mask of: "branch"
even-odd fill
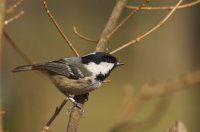
[[[171,128],[168,130],[166,131],[169,132],[188,132],[186,127],[185,126],[183,122],[179,121],[177,121],[175,125]]]
[[[171,10],[175,8],[175,6],[165,6],[161,7],[142,7],[141,10]],[[177,9],[181,9],[191,7],[196,5],[200,3],[200,0],[198,0],[185,4],[183,4],[177,7]],[[126,8],[129,9],[133,10],[137,10],[139,7],[127,5]]]
[[[74,26],[73,29],[75,34],[80,38],[90,42],[97,43],[98,41],[99,40],[95,40],[87,37],[83,35],[78,32],[76,26]]]
[[[24,11],[20,11],[17,15],[14,16],[9,19],[4,21],[4,24],[7,25],[12,22],[19,19],[24,13]]]
[[[113,54],[129,46],[137,43],[142,39],[153,32],[154,31],[163,25],[170,17],[175,11],[179,5],[180,5],[183,0],[180,0],[173,9],[174,10],[171,10],[167,16],[155,26],[148,31],[142,35],[133,40],[132,40],[129,42],[116,49],[109,53],[112,54]]]
[[[118,125],[116,125],[110,129],[110,132],[114,132],[127,131],[125,130],[129,131],[134,130],[134,131],[141,130],[139,131],[144,130],[142,131],[148,130],[157,125],[160,120],[162,120],[162,119],[167,111],[168,106],[169,108],[170,101],[166,99],[160,99],[154,108],[153,112],[149,115],[145,119],[137,121],[129,121],[123,122],[123,125],[122,123]],[[129,99],[132,99],[127,101],[128,102],[132,100],[133,96]]]
[[[4,29],[3,33],[5,37],[9,42],[9,43],[19,56],[21,56],[24,61],[28,64],[33,64],[33,61],[23,52],[11,38],[6,32]]]
[[[3,23],[4,21],[4,17],[5,13],[4,15],[5,5],[5,0],[0,0],[0,74],[2,75],[2,36],[3,28],[4,24]],[[0,111],[2,111],[2,88],[3,90],[2,85],[3,87],[2,82],[2,77],[1,75],[0,77]],[[1,117],[0,115],[0,132],[3,132],[2,115]]]
[[[123,10],[126,5],[128,0],[118,0],[114,8],[108,21],[102,33],[98,43],[96,47],[96,51],[105,51],[108,45],[109,39],[108,37],[115,27],[118,20]]]
[[[124,123],[126,123],[129,118],[132,115],[136,112],[136,108],[138,109],[140,105],[141,105],[146,101],[150,101],[148,100],[160,97],[174,93],[178,91],[183,90],[187,88],[193,88],[188,86],[190,86],[195,84],[200,83],[200,70],[195,72],[194,72],[180,77],[172,81],[170,81],[164,84],[150,85],[149,84],[144,86],[129,100],[123,108],[124,108],[122,112],[120,113],[116,124],[114,125],[112,130],[119,127],[123,127]]]
[[[103,83],[110,83],[112,81],[110,80],[104,80]]]
[[[12,47],[20,57],[22,57],[23,60],[28,64],[33,64],[33,61],[21,50],[11,38],[4,30],[3,33],[5,37],[9,42]],[[47,132],[49,128],[49,127],[55,119],[62,109],[66,103],[68,99],[67,97],[66,99],[64,99],[60,106],[56,108],[56,111],[55,112],[50,119],[46,124],[45,127],[40,131],[43,132]]]
[[[106,25],[98,43],[95,51],[105,51],[108,43],[107,35],[109,35],[116,25],[116,21],[117,22],[122,11],[127,2],[127,0],[119,0],[116,4],[108,21]],[[77,130],[80,119],[83,113],[83,111],[80,111],[78,108],[74,107],[73,106],[72,113],[71,111],[69,121],[68,123],[67,132],[76,132]],[[77,102],[82,104],[84,107],[84,104],[88,97],[88,95],[78,95],[74,97]]]
[[[83,113],[79,108],[75,107],[72,109],[74,111],[70,114],[67,130],[67,132],[77,132],[78,127],[80,118],[81,118],[81,116]]]
[[[56,27],[56,28],[59,32],[68,45],[77,57],[78,55],[79,57],[79,54],[71,42],[65,35],[58,24],[53,16],[48,8],[47,4],[47,0],[45,0],[43,1],[45,10],[47,14],[53,23]]]
[[[47,123],[46,124],[41,131],[42,132],[47,132],[49,129],[49,127],[58,115],[66,103],[67,103],[68,99],[69,98],[65,98],[62,102],[59,107],[56,107],[56,109],[54,113]]]
[[[69,119],[67,128],[67,132],[77,132],[78,127],[80,119],[83,114],[84,111],[74,106],[72,109],[72,111],[71,111]],[[75,99],[77,103],[81,104],[83,107],[85,103],[88,99],[88,95],[90,94],[84,94],[82,95],[77,95],[73,98]]]
[[[5,10],[5,14],[8,15],[12,13],[13,13],[13,11],[24,1],[22,0],[18,0],[15,4],[11,6],[7,9]]]
[[[11,38],[4,30],[3,33],[5,37],[9,42],[12,47],[20,57],[22,57],[23,60],[28,64],[33,64],[33,61],[21,50]],[[60,106],[56,108],[56,111],[55,112],[50,119],[46,124],[41,131],[42,132],[47,132],[49,128],[49,127],[51,124],[55,119],[62,109],[66,103],[68,99],[67,97],[66,99],[64,99]]]
[[[113,36],[113,34],[117,32],[122,25],[126,23],[124,22],[126,22],[134,15],[143,7],[145,6],[145,4],[149,3],[149,0],[145,0],[145,2],[141,4],[138,8],[133,10],[123,21],[116,26],[108,36],[108,40],[109,39]]]

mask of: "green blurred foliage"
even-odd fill
[[[89,99],[85,106],[85,113],[82,118],[80,124],[79,131],[84,132],[89,131],[101,132],[108,131],[115,122],[120,111],[124,96],[124,88],[129,84],[136,90],[152,80],[156,83],[164,83],[171,79],[179,77],[184,74],[200,69],[200,63],[199,59],[200,53],[199,39],[200,29],[199,24],[200,6],[196,6],[191,8],[177,11],[164,26],[144,39],[136,45],[130,47],[119,52],[115,55],[118,59],[127,64],[115,70],[109,78],[113,82],[104,84],[101,88],[90,94]],[[65,98],[52,84],[49,79],[41,74],[33,72],[27,72],[15,74],[9,72],[16,66],[25,64],[25,63],[4,38],[3,59],[3,107],[6,111],[4,118],[4,127],[11,132],[35,132],[41,129],[54,111],[56,106]],[[30,0],[24,2],[16,11],[24,10],[26,15],[5,27],[5,29],[12,38],[17,44],[30,58],[36,62],[42,62],[67,57],[74,56],[74,55],[62,38],[46,14],[42,1]],[[108,0],[91,0],[77,1],[69,0],[49,1],[49,8],[66,34],[73,43],[79,52],[83,55],[94,51],[95,44],[79,39],[73,32],[73,26],[75,25],[81,33],[94,39],[98,39],[108,19],[114,5],[114,0],[106,1]],[[198,124],[200,107],[199,102],[199,85],[194,85],[192,89],[181,91],[172,95],[152,100],[141,106],[134,117],[130,115],[133,120],[138,121],[145,119],[152,113],[158,101],[165,101],[167,106],[160,110],[161,114],[158,114],[154,121],[145,122],[144,127],[134,131],[143,132],[163,132],[178,120],[182,120],[186,125],[189,131],[194,132],[198,132],[200,128]],[[109,50],[114,49],[119,46],[142,34],[160,21],[169,11],[140,11],[117,32],[110,41]],[[67,109],[72,105],[69,103],[63,110],[51,126],[51,132],[61,132],[66,130],[68,117]],[[150,2],[150,5],[175,5],[174,1],[169,1],[161,2],[157,0]],[[122,16],[121,20],[131,11],[125,10]],[[16,1],[7,1],[7,7]],[[138,5],[133,0],[130,4]]]

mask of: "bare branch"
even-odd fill
[[[56,27],[56,28],[64,39],[68,45],[77,57],[78,55],[79,57],[79,54],[71,42],[65,35],[58,24],[53,16],[48,8],[47,4],[47,0],[45,0],[43,1],[45,10],[47,14],[53,23]]]
[[[96,51],[105,51],[108,45],[109,40],[108,38],[110,34],[115,27],[118,20],[122,12],[122,11],[126,5],[127,4],[127,0],[118,0],[116,3],[116,4],[107,23],[102,33],[98,43],[96,47]]]
[[[71,112],[69,119],[67,130],[67,132],[77,132],[78,127],[79,123],[79,121],[81,117],[82,116],[79,116],[83,114],[81,110],[79,108],[75,107],[73,107],[73,112]]]
[[[1,111],[0,112],[0,124],[1,122],[0,127],[0,132],[3,132],[3,126],[2,121],[3,115],[7,112],[3,110]],[[0,101],[1,101],[1,100],[0,99]],[[1,110],[1,109],[0,108],[0,110]]]
[[[112,81],[110,80],[104,80],[103,83],[110,83]]]
[[[77,132],[78,127],[80,119],[83,114],[84,111],[83,110],[78,108],[74,106],[72,109],[72,111],[71,111],[69,119],[67,128],[67,132]],[[76,95],[74,98],[76,101],[77,102],[83,106],[85,105],[83,104],[87,101],[88,97],[89,94],[84,94],[82,95]]]
[[[5,37],[9,42],[12,47],[16,52],[19,56],[21,56],[24,61],[28,64],[33,64],[33,61],[21,50],[11,38],[4,30],[3,33]]]
[[[185,126],[183,122],[179,121],[177,121],[175,125],[171,128],[168,130],[166,131],[169,132],[188,132],[186,127]]]
[[[17,15],[14,16],[9,19],[4,21],[4,24],[7,25],[12,22],[19,19],[24,13],[24,11],[20,11]]]
[[[184,89],[193,87],[188,87],[195,84],[200,83],[200,70],[195,72],[194,72],[180,77],[174,80],[168,82],[164,84],[151,85],[149,84],[144,86],[136,93],[134,95],[126,104],[123,108],[122,112],[120,112],[117,122],[114,126],[113,128],[118,128],[119,126],[123,126],[123,124],[127,122],[131,116],[132,115],[136,112],[140,105],[141,106],[145,101],[149,101],[151,99],[160,97],[171,94]]]
[[[138,8],[132,11],[123,21],[116,26],[108,36],[108,40],[109,39],[113,36],[113,34],[117,32],[117,29],[118,31],[120,27],[126,22],[134,15],[143,7],[149,2],[149,0],[145,0],[145,2],[141,4]]]
[[[132,40],[129,42],[116,49],[109,53],[112,54],[113,54],[129,46],[139,42],[139,41],[145,37],[150,34],[157,29],[163,25],[170,17],[175,11],[180,4],[181,4],[183,0],[180,0],[173,9],[174,10],[171,10],[167,16],[155,26],[148,31],[142,35],[133,40]]]
[[[78,32],[76,26],[74,26],[73,29],[75,34],[80,38],[90,42],[97,43],[98,41],[99,40],[95,40],[87,37],[83,35]]]
[[[47,123],[46,124],[41,131],[42,132],[47,132],[49,129],[49,127],[58,115],[66,103],[67,103],[68,99],[69,98],[65,98],[62,102],[59,107],[56,107],[56,109],[54,113]]]
[[[171,10],[175,8],[175,6],[165,6],[161,7],[142,7],[141,10]],[[200,0],[198,0],[185,4],[183,4],[177,7],[177,9],[181,9],[191,7],[196,5],[200,3]],[[126,8],[133,10],[135,10],[139,8],[139,7],[127,5]]]
[[[0,74],[2,75],[2,59],[3,61],[2,57],[3,59],[2,54],[3,56],[2,50],[3,52],[2,48],[3,50],[2,42],[2,38],[3,28],[4,24],[3,24],[5,13],[4,15],[5,11],[4,13],[5,7],[5,0],[0,0]],[[0,111],[2,111],[2,88],[3,90],[2,85],[3,87],[2,82],[2,77],[1,75],[0,77]],[[3,132],[3,125],[2,121],[3,117],[1,115],[0,118],[0,132]]]
[[[15,4],[11,6],[7,9],[6,8],[5,14],[7,15],[11,15],[9,14],[13,13],[13,11],[25,0],[18,0]]]
[[[109,35],[112,30],[113,30],[116,25],[116,21],[117,22],[122,11],[127,2],[127,0],[119,0],[116,4],[108,21],[106,26],[105,26],[104,30],[96,47],[96,50],[94,51],[105,51],[108,43],[107,35]],[[69,122],[68,123],[67,132],[76,132],[77,130],[80,119],[83,113],[83,111],[81,111],[77,108],[75,106],[70,114]],[[84,95],[77,95],[74,97],[77,102],[82,104],[84,106],[85,101],[87,101],[88,95],[86,94]]]
[[[141,129],[148,130],[148,129],[153,127],[157,125],[160,120],[162,120],[163,117],[167,111],[168,106],[169,108],[170,101],[166,99],[160,99],[154,108],[153,112],[147,117],[146,118],[142,120],[132,121],[127,121],[120,124],[116,125],[110,129],[110,132],[117,132],[129,130],[129,131],[132,130],[137,131],[138,129],[141,130]],[[131,96],[130,100],[126,101],[129,102],[132,100],[133,96]]]

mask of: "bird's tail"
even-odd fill
[[[41,64],[34,64],[32,65],[27,65],[19,66],[13,69],[12,72],[19,72],[23,71],[36,70],[40,69],[44,66]]]

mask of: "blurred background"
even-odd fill
[[[126,64],[126,65],[115,70],[109,78],[112,82],[104,84],[101,88],[90,94],[89,99],[84,108],[85,112],[81,120],[79,128],[79,132],[102,132],[109,131],[116,122],[121,110],[123,109],[122,105],[125,97],[124,93],[124,89],[128,87],[135,91],[139,90],[141,87],[150,82],[157,84],[162,84],[186,74],[196,71],[200,69],[200,63],[199,59],[200,55],[200,36],[200,5],[188,8],[177,10],[173,16],[168,20],[166,24],[142,40],[137,44],[123,50],[113,55]],[[7,110],[3,118],[4,130],[11,132],[37,132],[42,128],[53,113],[55,109],[65,97],[64,95],[57,90],[47,77],[37,72],[26,72],[14,74],[10,72],[15,67],[21,65],[26,64],[22,58],[13,50],[8,41],[4,37],[3,44],[3,87],[2,91],[3,99],[3,109]],[[43,62],[68,57],[75,56],[74,55],[48,17],[44,9],[42,1],[29,0],[22,3],[15,12],[24,10],[25,14],[18,20],[5,27],[6,31],[18,46],[35,62]],[[95,44],[79,39],[73,32],[73,26],[77,26],[78,31],[82,34],[91,38],[98,39],[104,27],[115,4],[114,0],[75,0],[61,0],[57,1],[49,0],[48,4],[51,11],[62,29],[73,43],[82,56],[95,50]],[[135,128],[134,132],[164,132],[178,120],[182,120],[190,132],[199,132],[200,128],[199,124],[200,120],[199,116],[200,106],[199,102],[200,98],[200,84],[195,84],[189,89],[180,91],[176,93],[147,101],[140,106],[134,115],[130,115],[130,119],[135,122],[144,120],[151,115],[158,103],[164,104],[154,116],[153,120],[145,122],[139,127]],[[158,11],[140,11],[134,16],[114,35],[110,41],[109,49],[110,51],[146,32],[164,18],[169,11],[164,10]],[[61,132],[66,131],[67,123],[69,116],[68,110],[72,104],[68,103],[50,127],[50,132]],[[164,1],[154,0],[149,3],[150,6],[166,6],[175,5],[177,1],[170,0]],[[138,6],[142,1],[130,1],[129,4]],[[121,20],[130,13],[130,10],[125,10],[122,15]],[[17,1],[13,0],[11,1],[6,1],[6,6],[11,5]]]

